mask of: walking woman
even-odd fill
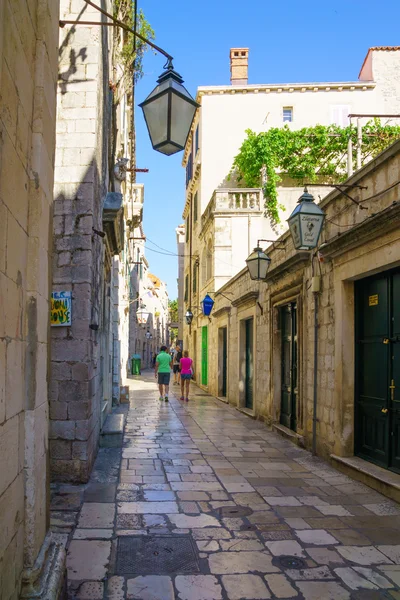
[[[188,402],[189,400],[189,393],[190,383],[193,373],[193,360],[189,357],[189,353],[186,349],[183,353],[183,356],[180,360],[181,387],[181,400]]]

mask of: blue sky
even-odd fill
[[[231,47],[249,47],[249,83],[336,81],[356,80],[369,46],[400,45],[400,1],[386,0],[381,3],[371,0],[336,0],[332,2],[317,0],[287,0],[280,2],[265,0],[202,0],[198,2],[187,0],[158,1],[152,0],[139,0],[139,4],[155,31],[157,44],[174,56],[174,66],[184,79],[187,88],[194,97],[198,85],[221,85],[230,83],[229,52]],[[177,298],[177,258],[156,253],[162,251],[152,243],[176,253],[175,227],[181,223],[185,191],[184,171],[181,165],[182,153],[168,158],[152,150],[141,112],[137,108],[137,167],[149,169],[149,174],[138,174],[138,182],[145,182],[144,230],[148,239],[146,253],[152,272],[167,282],[170,298]],[[144,62],[145,76],[137,86],[136,101],[141,102],[153,88],[165,61],[163,56],[148,52]]]

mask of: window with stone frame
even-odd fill
[[[201,259],[201,277],[202,285],[204,286],[207,280],[207,248],[203,248]]]
[[[192,290],[194,294],[197,293],[197,264],[196,262],[193,266],[192,277]]]
[[[212,245],[211,240],[210,240],[207,246],[206,271],[206,281],[208,281],[212,276]]]
[[[188,301],[189,287],[189,277],[187,274],[185,277],[185,284],[184,301],[186,302]]]
[[[195,195],[194,193],[193,206],[193,222],[196,223],[198,219],[198,192],[196,191]]]
[[[283,107],[283,112],[282,110],[283,118],[283,122],[292,122],[293,120],[293,107]]]
[[[196,128],[195,137],[195,150],[194,155],[196,156],[199,149],[199,123]]]

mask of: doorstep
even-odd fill
[[[294,431],[283,425],[276,423],[272,423],[272,430],[275,431],[283,437],[289,440],[303,449],[305,446],[304,441],[304,437]]]
[[[224,396],[217,396],[216,398],[220,401],[226,404],[229,404],[229,401],[227,397],[226,396],[222,397]]]
[[[253,419],[256,419],[256,415],[254,410],[251,410],[247,408],[243,407],[235,407],[238,411],[248,416]]]
[[[100,434],[100,447],[111,448],[122,447],[123,442],[124,420],[124,414],[118,413],[112,413],[107,416]]]
[[[392,472],[360,458],[355,456],[351,457],[342,457],[331,454],[332,465],[343,473],[365,484],[386,496],[400,503],[400,475]]]

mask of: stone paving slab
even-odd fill
[[[52,528],[67,547],[69,600],[256,600],[265,598],[307,600],[357,600],[400,599],[400,506],[380,494],[336,471],[329,465],[230,407],[209,396],[197,395],[195,386],[192,402],[182,404],[172,392],[169,404],[159,402],[154,377],[130,380],[131,404],[126,418],[122,448],[100,449],[89,484],[84,486],[52,486]],[[167,572],[123,575],[117,571],[118,537],[142,536],[146,539],[156,539],[171,562]],[[183,572],[166,540],[183,535],[192,539],[200,572]],[[221,514],[222,507],[246,507],[251,513],[237,518]]]

